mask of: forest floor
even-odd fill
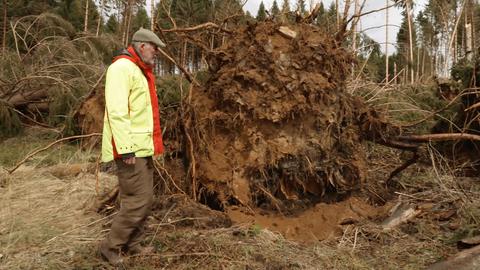
[[[478,234],[480,189],[477,177],[455,177],[445,166],[429,164],[427,160],[412,166],[395,179],[396,187],[390,190],[382,188],[384,179],[401,161],[397,151],[367,143],[365,150],[368,156],[367,186],[337,202],[322,202],[302,212],[285,214],[231,207],[222,212],[213,210],[180,194],[156,197],[152,218],[148,219],[146,244],[154,247],[156,252],[146,257],[130,257],[126,269],[422,269],[457,252],[457,240]],[[94,210],[98,200],[116,185],[116,177],[107,170],[102,170],[96,178],[95,166],[99,151],[82,151],[75,145],[69,144],[56,146],[35,156],[12,174],[5,172],[32,150],[49,143],[55,134],[30,127],[23,135],[2,141],[0,147],[0,269],[112,269],[97,255],[97,244],[104,238],[115,212],[113,208],[108,214],[99,214]],[[383,225],[393,208],[400,203],[413,207],[417,214],[409,221],[387,230]]]

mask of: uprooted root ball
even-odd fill
[[[191,175],[207,193],[215,193],[223,204],[232,199],[244,204],[260,205],[265,204],[278,206],[281,202],[320,198],[329,190],[343,192],[358,188],[364,180],[365,154],[360,145],[371,128],[383,122],[377,119],[366,126],[364,122],[377,115],[358,98],[346,93],[344,82],[353,61],[352,57],[331,38],[314,26],[306,24],[286,27],[268,22],[248,26],[237,31],[209,60],[212,76],[203,88],[194,89],[185,128],[192,148],[190,159],[193,165],[190,169]]]

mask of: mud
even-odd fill
[[[346,200],[334,204],[319,203],[312,207],[296,215],[291,216],[287,216],[272,212],[253,212],[247,209],[243,209],[235,207],[228,209],[227,213],[234,223],[241,224],[246,223],[280,233],[287,239],[305,243],[312,243],[324,240],[334,239],[342,235],[346,226],[354,224],[363,223],[368,220],[375,219],[386,214],[386,207],[375,207],[367,203],[363,199],[353,197]]]

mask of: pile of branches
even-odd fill
[[[11,136],[21,130],[22,122],[53,128],[64,134],[70,134],[75,132],[72,119],[75,111],[89,92],[99,84],[105,68],[104,64],[105,60],[109,60],[111,53],[118,44],[109,36],[97,37],[77,33],[72,25],[68,22],[54,14],[45,13],[37,16],[29,16],[23,17],[13,22],[8,36],[10,45],[2,56],[2,61],[0,65],[0,135]]]

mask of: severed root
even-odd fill
[[[464,133],[441,133],[439,134],[433,134],[417,135],[397,136],[396,139],[401,141],[416,142],[420,142],[441,141],[465,140],[469,140],[480,141],[480,137],[479,135]]]
[[[414,150],[413,155],[410,159],[405,162],[399,167],[392,172],[389,177],[386,181],[386,184],[387,188],[390,184],[390,181],[397,175],[402,171],[409,167],[410,165],[415,164],[419,157],[420,157],[417,151],[415,151]]]

